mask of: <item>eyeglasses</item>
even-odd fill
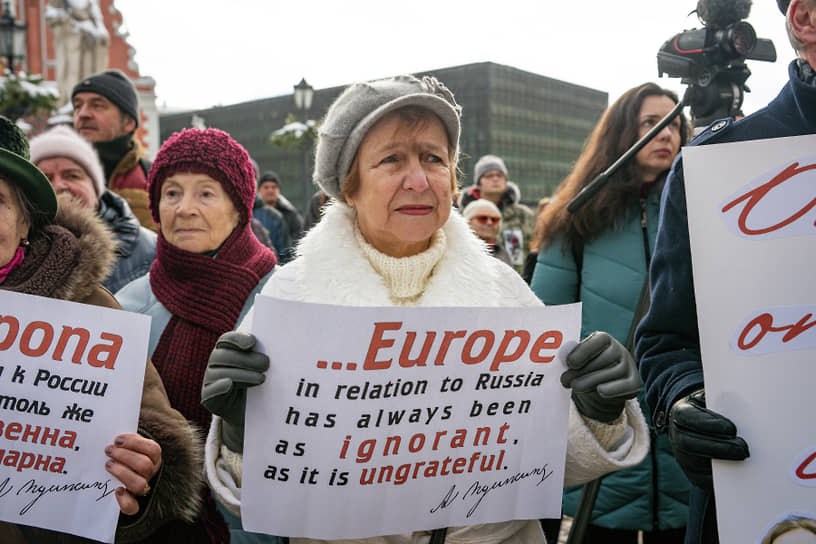
[[[495,224],[499,223],[500,219],[499,217],[480,215],[482,216],[475,216],[474,219],[478,222],[482,224]]]

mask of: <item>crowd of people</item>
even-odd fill
[[[583,485],[601,479],[597,498],[587,512],[585,543],[717,543],[718,539],[710,460],[744,460],[750,449],[728,417],[706,408],[691,262],[681,146],[813,134],[816,122],[816,0],[777,0],[797,54],[779,96],[762,110],[741,120],[723,119],[692,140],[690,123],[681,113],[623,166],[587,205],[572,213],[566,206],[585,187],[674,108],[679,98],[652,82],[630,88],[603,113],[569,175],[535,212],[525,206],[503,158],[489,153],[475,162],[472,185],[462,188],[457,178],[462,111],[450,90],[434,77],[401,76],[349,86],[330,106],[319,128],[313,178],[318,187],[303,217],[282,193],[278,173],[264,171],[230,135],[218,129],[186,129],[167,138],[150,164],[135,133],[139,123],[138,99],[132,83],[120,71],[108,70],[79,81],[72,92],[74,127],[56,126],[28,140],[16,124],[0,117],[0,289],[146,314],[151,320],[138,432],[111,437],[105,469],[121,484],[114,494],[121,510],[116,542],[282,543],[290,538],[245,532],[240,521],[246,390],[265,381],[270,362],[251,334],[256,293],[293,301],[361,307],[531,307],[582,302],[581,341],[568,352],[561,384],[571,390],[563,502],[564,515],[577,516]],[[523,520],[427,530],[364,540],[391,544],[418,542],[540,543],[557,541],[561,520]],[[11,543],[86,542],[79,537],[0,521],[0,542]],[[796,519],[775,527],[775,537],[813,527]]]

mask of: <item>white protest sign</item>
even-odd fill
[[[242,480],[242,520],[244,529],[287,536],[334,539],[367,537],[462,525],[559,516],[564,475],[569,393],[558,380],[565,367],[557,352],[564,345],[579,338],[581,305],[527,308],[356,308],[291,302],[258,296],[254,305],[253,332],[272,362],[264,384],[248,392]]]
[[[148,317],[112,309],[8,292],[0,290],[0,520],[74,534],[104,542],[113,542],[120,509],[112,492],[121,484],[105,470],[105,449],[119,433],[136,432],[142,392],[150,321]]]
[[[683,152],[692,260],[707,403],[710,408],[730,418],[749,445],[750,457],[744,462],[714,461],[713,466],[719,530],[721,542],[759,542],[776,522],[816,506],[816,419],[816,283],[812,280],[816,259],[816,136],[797,137],[685,148]]]

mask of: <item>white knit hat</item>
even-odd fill
[[[81,166],[92,180],[97,198],[105,191],[105,184],[104,172],[96,151],[90,143],[85,140],[72,129],[66,126],[57,126],[31,139],[30,144],[31,162],[36,165],[43,160],[52,158],[63,157],[72,160]]]
[[[506,178],[509,173],[504,162],[500,157],[493,155],[483,155],[477,162],[474,167],[474,184],[478,185],[481,178],[484,174],[492,170],[496,170],[501,171]]]
[[[368,131],[385,115],[402,107],[415,106],[427,109],[438,116],[444,125],[451,145],[458,155],[461,107],[456,103],[451,91],[434,77],[426,76],[421,79],[411,76],[404,75],[387,79],[351,85],[331,105],[319,130],[313,179],[325,193],[333,197],[339,197],[342,182],[348,174],[359,147]]]
[[[480,213],[482,214],[489,213],[501,220],[502,214],[498,207],[492,202],[486,199],[476,199],[469,203],[462,212],[463,217],[468,221]]]

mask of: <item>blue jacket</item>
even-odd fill
[[[585,242],[579,289],[578,272],[572,247],[563,248],[563,242],[560,238],[540,252],[531,283],[532,290],[547,304],[562,304],[583,301],[581,337],[597,330],[607,331],[625,346],[647,274],[645,240],[641,220],[644,213],[650,255],[656,238],[659,208],[659,187],[655,186],[642,203],[642,207],[634,202],[619,226]],[[649,456],[637,466],[604,476],[592,515],[591,524],[607,528],[651,531],[684,527],[686,523],[689,483],[673,456],[667,436],[663,436],[654,443],[654,434]],[[582,487],[573,487],[565,489],[563,509],[565,514],[574,516]],[[641,397],[644,414],[648,412]]]
[[[691,264],[682,157],[678,157],[670,173],[662,196],[660,223],[650,273],[652,306],[636,332],[636,351],[648,403],[658,430],[664,430],[669,410],[676,400],[704,386]],[[816,133],[816,88],[800,81],[795,60],[789,67],[789,81],[774,100],[766,107],[736,123],[731,120],[716,121],[689,145],[700,145],[811,134]],[[713,493],[692,486],[686,543],[714,543],[718,542]]]
[[[104,281],[103,285],[110,291],[114,293],[131,281],[148,273],[155,258],[157,235],[141,225],[125,200],[111,191],[106,190],[99,198],[97,215],[111,228],[117,242],[117,247],[116,251],[117,259],[112,272]]]

